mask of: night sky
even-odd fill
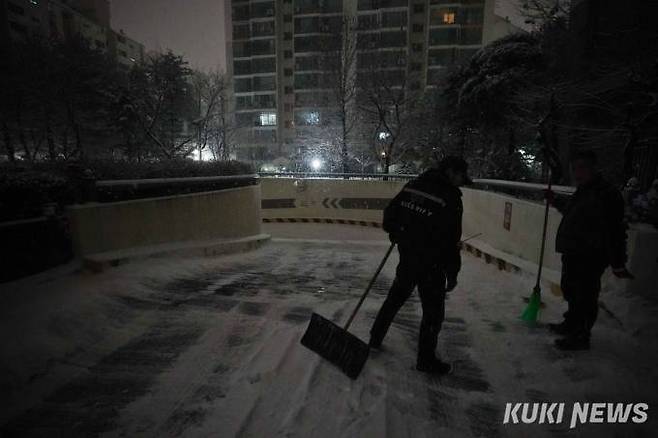
[[[185,56],[192,66],[206,70],[219,68],[224,71],[225,62],[224,45],[224,0],[111,0],[112,25],[115,30],[123,29],[127,35],[143,43],[147,50],[159,49],[163,50],[170,49],[174,52]]]

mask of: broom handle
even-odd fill
[[[544,256],[546,239],[547,231],[547,227],[549,214],[550,204],[549,198],[552,187],[552,183],[551,172],[549,168],[548,173],[548,185],[547,189],[548,191],[547,196],[545,202],[545,207],[543,227],[538,269],[536,282],[534,292],[540,292],[540,283],[543,265]]]
[[[395,246],[395,243],[391,243],[391,244],[386,253],[375,273],[368,285],[365,291],[361,297],[358,303],[353,311],[344,327],[344,330],[348,330],[351,324],[357,313],[371,289],[373,285],[384,266],[391,253]]]
[[[396,244],[392,243],[388,249],[378,268],[376,272],[369,283],[365,291],[361,297],[358,303],[353,311],[344,327],[344,330],[348,330],[351,324],[357,313],[371,289],[373,285],[384,266]],[[462,243],[479,236],[483,233],[478,233],[470,236],[462,240],[460,243]]]

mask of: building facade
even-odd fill
[[[322,125],[323,106],[332,106],[331,90],[327,86],[333,79],[322,63],[323,56],[340,45],[347,24],[356,41],[354,54],[359,81],[367,80],[367,63],[374,53],[380,59],[384,59],[392,77],[400,77],[411,92],[434,86],[442,70],[449,65],[469,57],[484,45],[511,32],[519,30],[509,18],[498,15],[495,0],[261,0],[232,0],[226,2],[227,69],[232,81],[231,110],[235,113],[237,159],[261,162],[276,162],[303,152],[303,141],[316,126]]]
[[[116,32],[110,28],[110,9],[108,0],[0,0],[0,39],[3,45],[36,37],[65,41],[72,38],[81,37],[93,48],[107,53],[116,59],[119,64],[128,67],[137,62],[141,62],[144,58],[144,46],[140,43],[127,37],[121,32]]]

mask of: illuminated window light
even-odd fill
[[[260,125],[263,126],[272,126],[276,125],[276,113],[261,113],[259,117],[260,119]]]

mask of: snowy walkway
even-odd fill
[[[0,361],[3,412],[0,421],[0,436],[53,436],[166,437],[170,436],[247,437],[436,437],[487,436],[650,436],[656,412],[649,411],[650,422],[642,427],[589,425],[569,432],[568,425],[502,426],[505,402],[552,401],[648,402],[655,409],[658,374],[656,368],[658,324],[656,308],[606,290],[602,297],[623,321],[624,327],[603,312],[595,330],[592,352],[565,354],[552,349],[552,337],[542,328],[525,327],[517,318],[523,307],[521,298],[531,291],[532,279],[506,272],[466,254],[459,286],[448,298],[446,321],[438,343],[441,356],[456,363],[455,374],[438,379],[419,374],[413,369],[420,308],[417,295],[401,310],[385,342],[385,350],[372,355],[360,378],[354,382],[298,344],[312,310],[340,321],[353,306],[387,246],[379,229],[325,225],[273,225],[269,230],[280,237],[257,251],[215,259],[184,260],[171,258],[142,260],[96,275],[59,270],[1,287],[5,307],[0,312],[3,352]],[[392,258],[351,330],[363,340],[392,279],[397,257]],[[563,310],[559,300],[547,293],[543,320],[556,320]],[[346,234],[352,240],[340,243],[331,241]],[[323,241],[289,239],[294,236],[329,240]]]

